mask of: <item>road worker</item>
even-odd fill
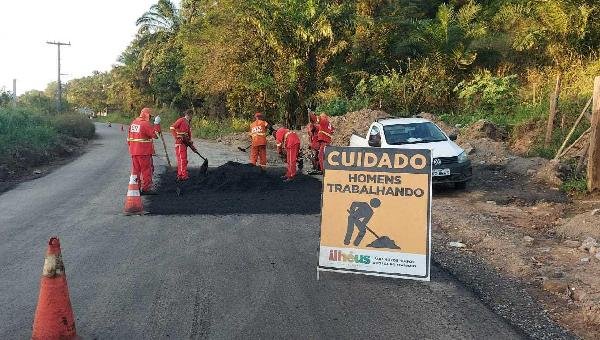
[[[321,113],[318,119],[318,123],[319,129],[318,134],[318,138],[317,138],[319,146],[319,164],[321,171],[325,168],[323,166],[324,160],[324,150],[326,146],[330,144],[332,140],[332,136],[334,132],[334,129],[329,120],[329,117],[325,113]]]
[[[319,150],[318,133],[319,129],[318,122],[318,118],[314,112],[309,112],[309,122],[307,126],[307,132],[309,139],[309,157],[311,161],[312,167],[312,172],[317,173],[321,172],[319,160]]]
[[[189,110],[184,111],[178,120],[172,125],[170,127],[171,132],[175,140],[175,149],[177,161],[177,180],[182,181],[188,180],[189,176],[187,167],[188,163],[187,152],[187,147],[195,148],[192,141],[191,127],[190,126],[193,112],[190,108]]]
[[[158,115],[154,121],[154,126],[150,123],[151,109],[147,108],[143,108],[139,117],[133,120],[129,128],[127,141],[129,146],[129,150],[132,160],[132,173],[136,175],[141,182],[141,186],[140,190],[142,194],[154,194],[152,178],[153,174],[153,167],[152,156],[154,152],[153,139],[158,138],[158,133],[160,133],[160,118]]]
[[[266,138],[269,126],[269,123],[264,120],[264,116],[261,112],[257,112],[254,117],[255,117],[255,121],[251,123],[250,127],[251,143],[250,164],[256,165],[258,159],[259,165],[263,170],[267,164],[267,149],[266,151],[267,140]]]
[[[282,177],[286,182],[294,179],[296,175],[297,169],[297,165],[298,157],[300,149],[300,139],[296,133],[285,128],[280,128],[273,132],[276,140],[277,146],[277,151],[281,156],[285,155],[287,165],[287,169],[286,174]]]

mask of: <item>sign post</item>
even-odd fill
[[[318,271],[330,271],[421,280],[428,281],[430,277],[431,231],[431,150],[328,147],[325,151],[320,246]]]

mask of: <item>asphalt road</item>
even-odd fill
[[[127,187],[130,165],[123,134],[115,123],[112,128],[97,125],[98,138],[84,155],[44,177],[22,184],[0,196],[0,268],[2,272],[0,283],[0,339],[25,339],[30,337],[45,249],[49,237],[57,234],[60,238],[78,334],[85,338],[111,339],[200,338],[342,338],[346,339],[383,338],[410,339],[510,339],[522,337],[455,280],[436,267],[432,267],[432,281],[427,283],[352,275],[322,273],[320,282],[316,278],[319,215],[266,215],[122,216],[123,200]],[[247,155],[214,144],[200,143],[199,149],[207,155],[213,166],[232,160],[243,161]],[[164,159],[155,159],[157,170],[163,170]],[[163,146],[155,144],[160,154]]]

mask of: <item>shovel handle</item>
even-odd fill
[[[172,166],[167,150],[165,141],[162,132],[160,132],[159,135],[160,135],[163,146],[165,153],[166,158],[169,166],[171,168]]]

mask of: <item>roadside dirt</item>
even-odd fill
[[[526,176],[508,171],[505,165],[479,165],[474,167],[474,180],[465,192],[451,190],[443,187],[435,190],[433,212],[434,234],[446,242],[459,242],[465,244],[458,251],[471,253],[483,259],[495,269],[526,284],[529,293],[541,301],[552,318],[581,337],[588,339],[597,339],[600,331],[600,259],[593,254],[597,249],[588,250],[580,249],[581,241],[588,237],[593,226],[600,229],[600,215],[591,215],[590,209],[600,203],[583,203],[579,201],[572,201],[562,192],[537,183]],[[573,223],[578,226],[576,235],[573,231],[560,234],[556,230],[572,230]],[[584,219],[579,213],[572,218],[567,216],[583,211]],[[582,227],[581,220],[588,220],[587,227]]]
[[[83,153],[88,146],[90,141],[66,136],[61,136],[61,140],[58,145],[42,154],[24,153],[15,155],[9,160],[0,160],[0,194],[11,189],[20,183],[42,177],[59,167],[70,162]]]

